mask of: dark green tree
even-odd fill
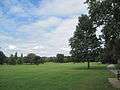
[[[94,23],[95,26],[97,27],[101,26],[103,27],[102,31],[103,35],[103,39],[105,40],[105,49],[104,56],[105,60],[109,62],[110,63],[114,63],[116,62],[116,58],[118,58],[114,56],[117,56],[115,52],[118,52],[116,51],[113,53],[114,50],[113,49],[118,45],[114,42],[118,41],[119,38],[120,40],[120,1],[118,0],[87,0],[87,1],[89,8],[89,12],[91,19]]]
[[[77,26],[76,27],[76,32],[75,30],[74,35],[70,40],[70,45],[72,49],[70,53],[72,54],[72,57],[74,57],[74,62],[80,62],[87,61],[88,63],[88,69],[90,66],[90,62],[91,60],[95,60],[96,58],[97,56],[98,58],[98,54],[101,42],[100,44],[100,42],[98,38],[97,40],[96,33],[96,28],[94,28],[93,23],[87,15],[81,15],[83,16],[79,17],[79,22]]]
[[[8,60],[8,64],[13,65],[17,64],[16,63],[16,59],[15,59],[13,54],[12,53]]]
[[[116,61],[114,62],[117,62],[119,66],[119,70],[120,68],[120,39],[115,39],[114,42],[111,43],[114,43],[111,51],[114,59],[112,59]]]
[[[39,65],[40,64],[44,64],[44,62],[40,56],[35,56],[34,63],[34,64]]]
[[[57,54],[56,58],[57,56],[57,62],[60,63],[64,63],[64,54]]]
[[[17,52],[15,52],[14,58],[17,62],[18,57]]]
[[[34,60],[36,56],[34,53],[29,53],[27,56],[26,61],[27,63],[34,64]]]
[[[0,63],[2,66],[5,62],[6,57],[4,53],[1,51],[0,52]]]
[[[22,53],[21,55],[17,60],[17,64],[23,64],[24,62],[24,58]]]
[[[23,63],[27,64],[28,63],[29,63],[28,57],[26,56],[24,56],[23,59]]]
[[[71,56],[64,56],[64,63],[74,62],[73,61]]]

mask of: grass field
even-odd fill
[[[91,69],[88,70],[86,64],[73,64],[71,63],[67,64],[63,64],[45,63],[47,64],[39,65],[18,65],[12,66],[6,65],[0,66],[0,90],[117,90],[113,88],[112,88],[107,79],[109,77],[111,77],[109,72],[106,69],[106,65],[103,65],[92,63],[92,65]]]

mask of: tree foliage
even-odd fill
[[[34,62],[35,56],[37,56],[33,53],[29,53],[26,58],[27,61],[25,62],[28,63],[33,64]]]
[[[23,64],[24,62],[24,58],[22,53],[20,57],[18,57],[17,62],[17,64]]]
[[[8,60],[8,64],[13,65],[15,65],[17,63],[15,57],[14,59],[14,55],[12,53]]]
[[[44,64],[44,60],[39,56],[38,56],[33,53],[29,53],[26,58],[25,61],[26,59],[26,63],[34,64],[38,65],[39,64]]]
[[[110,63],[115,63],[116,61],[117,56],[116,54],[118,50],[113,49],[118,46],[117,44],[119,43],[120,35],[120,1],[118,0],[87,0],[87,1],[89,8],[89,12],[91,20],[95,23],[93,24],[97,26],[95,27],[98,27],[102,25],[103,27],[102,31],[103,35],[102,36],[105,41],[105,53],[104,51],[105,60],[106,60]]]
[[[98,55],[99,50],[100,46],[100,43],[98,38],[97,40],[96,33],[96,28],[93,27],[93,24],[89,17],[86,15],[81,15],[83,16],[79,17],[79,22],[77,26],[76,27],[76,32],[75,30],[74,35],[70,40],[70,45],[72,49],[71,52],[73,58],[74,56],[74,62],[88,61],[88,68],[89,66],[89,61],[94,60]]]
[[[57,56],[57,62],[60,63],[64,63],[64,54],[57,54],[56,58]]]
[[[0,52],[0,63],[1,65],[4,64],[6,58],[5,54],[1,51]]]

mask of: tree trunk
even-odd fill
[[[90,67],[90,60],[88,60],[88,70]]]

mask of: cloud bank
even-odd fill
[[[2,49],[8,56],[13,53],[18,52],[19,54],[22,53],[26,55],[31,52],[41,56],[54,56],[58,53],[62,53],[66,55],[69,55],[70,48],[69,45],[69,40],[75,30],[78,21],[78,17],[82,14],[87,14],[87,6],[84,4],[85,0],[19,0],[2,0],[4,1],[0,1],[0,42],[1,40],[0,46]]]

